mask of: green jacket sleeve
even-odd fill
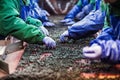
[[[31,17],[27,17],[26,22],[28,24],[30,24],[38,27],[42,26],[42,22],[39,20]]]
[[[82,6],[82,4],[81,0],[78,0],[77,5],[78,6]]]
[[[96,10],[96,5],[95,7],[96,1],[97,0],[90,0],[89,4],[92,4],[94,6],[93,9],[94,10]]]
[[[120,7],[120,0],[118,0],[114,3],[110,4],[106,4],[103,2],[105,6],[106,12],[106,17],[104,25],[104,28],[111,27],[111,26],[110,23],[111,25],[110,20],[110,15],[113,14],[111,15],[115,14],[113,15],[118,16],[120,17],[120,9],[119,11]],[[103,7],[103,9],[104,9],[104,8]]]
[[[104,23],[104,27],[102,28],[106,28],[110,27],[110,18],[108,17],[110,17],[109,4],[107,4],[103,1],[101,1],[101,10],[106,12],[105,20]]]
[[[25,22],[20,18],[19,19],[20,13],[19,15],[20,7],[20,0],[0,0],[0,5],[1,3],[0,8],[0,34],[5,36],[10,35],[11,35],[21,40],[25,41],[29,43],[41,43],[43,39],[45,36],[42,32],[42,31],[39,30],[38,27],[34,26],[35,25],[28,24]]]
[[[96,0],[90,0],[90,4],[95,4],[96,2]]]

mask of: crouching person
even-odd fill
[[[95,5],[95,0],[78,0],[77,4],[74,6],[73,7],[64,18],[64,19],[59,22],[66,26],[70,26],[75,23],[76,23],[74,19],[76,19],[74,18],[78,19],[78,21],[82,20],[85,16],[89,14],[89,12],[93,10]]]
[[[106,12],[103,10],[102,12],[101,8],[97,8],[96,6],[96,10],[91,11],[85,18],[69,27],[68,26],[68,30],[67,30],[60,35],[60,41],[62,42],[66,42],[70,39],[72,39],[76,40],[90,36],[94,34],[103,28],[105,17]],[[97,6],[100,5],[99,3]],[[67,38],[69,39],[66,39]]]
[[[107,17],[107,19],[105,23],[108,23],[104,25],[109,27],[103,29],[101,33],[97,38],[92,41],[91,42],[90,47],[84,47],[83,50],[83,55],[87,58],[96,59],[100,59],[105,62],[112,63],[120,63],[120,9],[119,11],[120,5],[120,1],[118,0],[104,0],[104,1],[106,4],[109,3],[108,10],[109,10],[109,14],[105,16]]]
[[[29,7],[29,1],[30,0],[8,0],[10,1],[6,0],[1,0],[0,3],[1,4],[0,7],[0,35],[2,36],[1,38],[2,40],[4,36],[5,37],[9,35],[11,35],[20,40],[24,41],[28,43],[40,44],[44,43],[46,46],[46,47],[50,48],[54,48],[56,47],[56,43],[53,39],[48,36],[49,32],[48,34],[47,28],[46,30],[42,25],[41,21],[37,19],[32,18],[26,14],[28,13],[30,8],[29,8],[26,10],[25,7],[21,7],[24,6]],[[24,15],[24,21],[21,17],[21,14],[20,14],[22,10],[25,10],[24,12],[26,12]]]

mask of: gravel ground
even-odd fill
[[[86,79],[79,75],[84,72],[89,73],[87,72],[91,73],[108,72],[116,73],[120,73],[120,71],[116,70],[112,68],[112,65],[106,64],[104,64],[97,60],[95,61],[91,61],[83,58],[82,53],[81,51],[83,47],[88,45],[90,40],[94,38],[92,37],[81,39],[75,42],[73,41],[72,40],[67,43],[63,44],[60,43],[59,38],[60,34],[64,32],[67,28],[66,26],[62,26],[59,24],[59,20],[63,19],[63,16],[53,16],[49,18],[56,24],[56,27],[52,28],[48,28],[51,37],[54,38],[57,43],[57,45],[56,49],[48,50],[50,49],[45,49],[45,46],[41,45],[33,44],[29,44],[26,49],[24,55],[23,55],[21,60],[19,64],[15,73],[1,79],[2,80],[84,80]],[[90,80],[98,80],[97,77],[93,79]]]

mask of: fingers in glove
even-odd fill
[[[49,34],[48,30],[43,26],[40,27],[40,28],[45,35],[48,36]]]
[[[65,23],[65,20],[61,20],[60,23]]]
[[[72,19],[65,19],[60,21],[62,23],[67,23],[73,21]]]
[[[93,46],[95,47],[84,47],[83,50],[83,55],[87,58],[94,59],[98,59],[96,58],[100,57],[101,53],[102,55],[101,51],[101,47],[97,46],[98,47]]]
[[[47,27],[54,27],[56,25],[54,23],[50,22],[44,22],[44,26]]]
[[[62,42],[67,42],[68,40],[69,34],[67,30],[62,34],[61,33],[60,40]]]
[[[75,22],[74,21],[70,21],[70,22],[65,23],[62,25],[69,26],[70,26],[74,24]]]
[[[62,35],[60,37],[60,42],[63,43],[68,42],[68,36]]]
[[[55,42],[51,42],[51,43],[46,44],[46,49],[54,49],[56,47],[56,43]]]

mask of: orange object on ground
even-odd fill
[[[82,73],[81,72],[80,77],[87,79],[95,78],[100,79],[113,79],[120,78],[120,74],[107,73]]]
[[[120,64],[118,64],[113,67],[116,68],[118,70],[120,70]]]
[[[44,59],[46,58],[52,55],[52,54],[48,52],[44,52],[40,57],[40,61],[42,60],[46,60]]]

